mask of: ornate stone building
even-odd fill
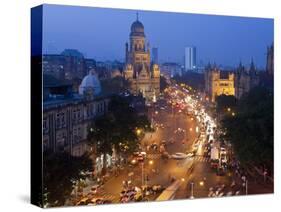
[[[44,95],[43,102],[43,147],[44,151],[53,152],[60,152],[65,151],[75,156],[80,156],[84,153],[89,150],[86,140],[87,141],[88,127],[94,119],[106,113],[108,108],[109,98],[100,94],[100,85],[97,83],[98,79],[91,73],[84,78],[80,87],[84,92],[80,95],[73,92],[71,83],[58,80],[51,76],[44,75],[43,80]]]
[[[124,75],[125,79],[129,80],[130,84],[130,91],[134,94],[142,93],[147,102],[155,101],[158,96],[160,92],[160,69],[158,64],[151,63],[150,58],[150,48],[148,43],[146,43],[146,38],[144,32],[144,28],[143,24],[139,21],[137,16],[137,20],[131,25],[130,40],[130,45],[126,42],[126,49],[125,54],[126,58],[124,71]]]
[[[219,96],[223,94],[226,95],[235,95],[234,78],[234,73],[219,70],[216,66],[213,66],[213,67],[209,64],[206,69],[205,74],[205,92],[207,96],[209,96],[212,102],[215,102],[217,96]]]
[[[239,99],[243,96],[242,95],[250,91],[250,89],[251,89],[259,84],[259,76],[254,64],[252,60],[249,70],[244,69],[246,68],[240,62],[239,66],[235,74],[235,96],[238,100]]]

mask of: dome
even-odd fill
[[[83,95],[85,92],[89,92],[93,94],[93,95],[97,95],[101,93],[101,86],[100,82],[98,78],[94,72],[95,71],[90,71],[88,75],[84,77],[79,87],[79,94]]]
[[[140,21],[136,20],[136,21],[132,23],[131,28],[131,34],[129,35],[134,36],[144,36],[144,27],[142,23]]]

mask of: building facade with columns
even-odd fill
[[[108,110],[109,98],[100,94],[100,86],[97,82],[98,80],[94,74],[90,73],[83,80],[80,88],[81,94],[73,93],[72,84],[68,82],[63,82],[45,74],[43,78],[44,82],[43,85],[44,89],[43,110],[43,150],[46,151],[55,153],[65,151],[74,156],[80,156],[90,149],[88,148],[86,140],[87,142],[88,127],[94,119],[105,114]]]
[[[156,100],[160,93],[160,69],[159,65],[155,63],[151,63],[150,54],[150,49],[149,44],[146,40],[143,24],[139,21],[137,16],[137,20],[131,25],[130,40],[130,44],[126,43],[125,58],[124,77],[129,81],[130,85],[130,89],[133,94],[137,94],[141,93],[146,100],[146,102],[150,102]]]

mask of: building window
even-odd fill
[[[75,108],[75,110],[74,108],[72,112],[73,114],[73,121],[76,123],[82,119],[82,116],[81,111],[83,111],[79,108]],[[88,110],[87,113],[88,115]]]
[[[61,128],[66,126],[65,115],[65,113],[63,112],[58,112],[56,115],[56,126],[57,128]]]
[[[62,151],[65,144],[65,137],[63,133],[58,133],[56,137],[56,146],[58,150]]]
[[[44,151],[48,149],[49,149],[49,139],[44,139],[43,142],[43,149]]]

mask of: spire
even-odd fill
[[[207,70],[211,70],[212,67],[210,61],[209,61],[206,67]]]
[[[217,65],[215,61],[214,62],[213,66],[215,70],[216,68],[217,70]]]
[[[239,67],[240,67],[244,66],[242,65],[242,61],[240,57],[239,62]]]
[[[249,69],[250,74],[254,74],[256,70],[255,67],[254,63],[253,58],[251,58],[250,71]]]
[[[253,56],[251,59],[250,70],[254,70],[255,68],[254,61],[253,60]]]
[[[238,66],[237,71],[238,74],[242,74],[243,71],[244,73],[244,66],[242,64],[241,58]]]
[[[139,19],[139,15],[137,11],[136,13],[136,16],[137,20],[136,18],[137,22]]]

